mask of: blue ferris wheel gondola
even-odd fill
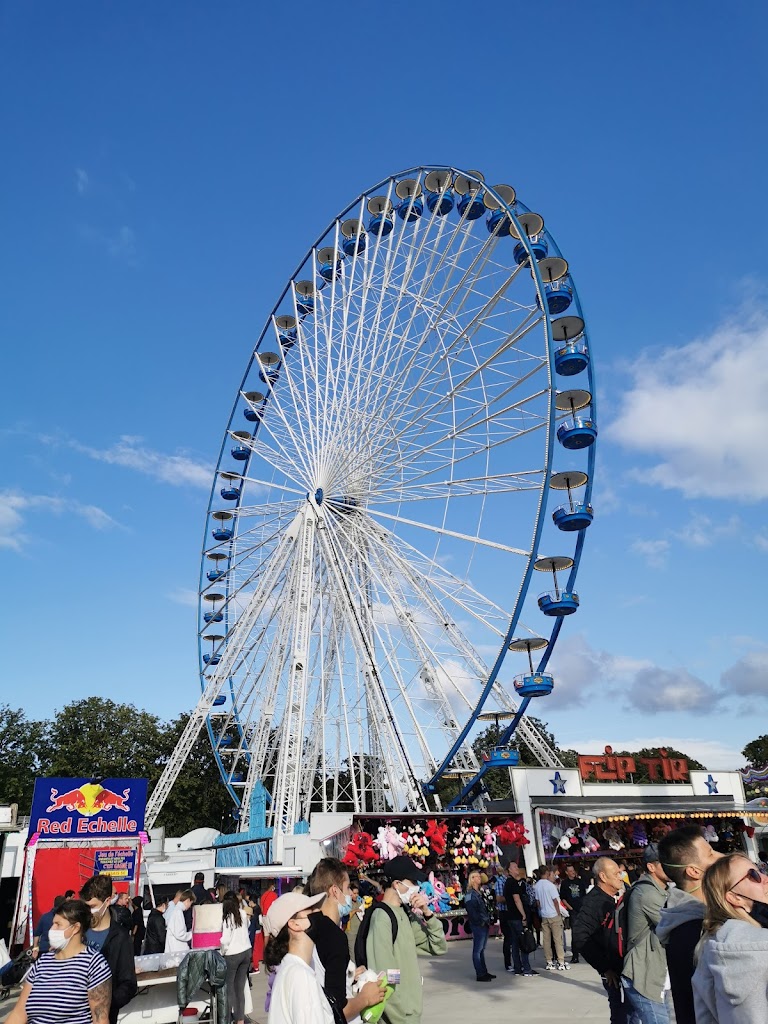
[[[271,486],[259,459],[273,435],[289,446],[302,436],[277,419],[302,373],[317,372],[317,353],[325,351],[314,333],[333,323],[333,296],[375,279],[366,277],[368,267],[384,260],[384,252],[408,251],[411,236],[419,241],[409,249],[415,259],[430,252],[425,242],[433,224],[444,223],[449,232],[475,233],[471,245],[494,244],[494,264],[527,267],[531,273],[517,275],[520,285],[533,279],[541,324],[546,337],[546,361],[553,376],[568,377],[584,374],[591,403],[566,417],[550,387],[548,448],[540,484],[545,497],[555,477],[553,462],[569,450],[578,453],[572,432],[594,424],[592,367],[586,335],[557,337],[554,318],[568,311],[580,316],[579,302],[571,277],[559,272],[559,261],[568,269],[542,219],[518,201],[511,186],[487,186],[479,172],[434,167],[415,169],[387,180],[354,202],[313,246],[284,293],[257,344],[253,371],[246,375],[240,392],[247,400],[238,402],[232,413],[252,423],[255,435],[238,438],[230,426],[231,441],[223,450],[217,469],[223,483],[211,499],[233,505],[234,520],[213,520],[211,534],[232,556],[232,567],[205,569],[205,584],[221,584],[227,598],[200,616],[220,615],[229,637],[246,602],[233,603],[229,596],[252,571],[247,562],[238,570],[248,517],[252,502],[267,504],[269,493],[246,499],[247,488]],[[544,654],[539,665],[510,682],[510,692],[522,702],[521,715],[530,699],[548,695],[556,681],[544,669],[563,619],[578,608],[579,598],[573,585],[586,530],[594,517],[590,502],[594,457],[594,439],[584,446],[588,469],[583,493],[546,511],[546,500],[535,524],[533,550],[538,548],[545,518],[553,535],[577,545],[567,581],[555,584],[544,603],[530,600],[552,632],[551,639],[542,638]],[[297,492],[305,492],[320,515],[337,514],[348,537],[355,529],[356,518],[367,507],[368,499],[343,479],[337,489],[330,476],[330,486],[299,485]],[[238,807],[244,790],[230,756],[225,763],[218,757],[222,777]],[[534,555],[529,554],[520,596],[511,614],[510,631],[515,628],[529,594]],[[236,700],[232,707],[233,753],[247,758],[246,733],[238,724],[240,709]],[[362,333],[357,341],[347,340],[347,358],[358,358],[367,351],[387,353],[383,344],[366,349]],[[503,655],[485,680],[477,709],[481,709],[494,691]],[[224,666],[223,649],[200,656],[209,678]],[[433,778],[426,781],[422,793],[428,793],[442,773],[452,765],[450,750]],[[256,376],[266,385],[257,403],[249,401],[247,387],[257,383]],[[376,303],[368,299],[362,304],[368,324],[376,324]],[[324,398],[320,389],[307,397],[307,411],[316,410]],[[360,439],[367,437],[367,419],[354,408]],[[353,444],[346,457],[351,466],[364,448]],[[216,749],[225,752],[227,738],[212,734]],[[462,744],[476,717],[474,713],[457,741]],[[271,345],[278,348],[274,365],[265,360]],[[221,674],[223,686],[238,688],[224,670]],[[361,384],[358,390],[349,389],[348,401],[371,385]],[[379,434],[387,429],[387,416],[376,421]],[[295,318],[290,328],[277,322],[280,316]],[[330,433],[337,451],[346,441]],[[398,290],[392,285],[392,309],[396,309]],[[398,325],[408,325],[408,313],[401,313]],[[445,263],[446,282],[451,280],[451,263]],[[487,224],[473,225],[487,213]],[[243,474],[230,472],[239,462]],[[520,720],[516,711],[511,736]],[[404,400],[400,393],[398,412],[400,416]],[[441,267],[438,256],[432,256],[435,267]],[[283,488],[290,501],[291,488]],[[270,402],[279,403],[272,413]],[[416,329],[425,330],[420,320]]]

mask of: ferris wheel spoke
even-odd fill
[[[377,509],[369,508],[368,513],[373,516],[383,518],[403,525],[417,527],[446,537],[450,537],[491,548],[526,557],[530,557],[530,552],[477,536],[473,536],[450,530],[430,524],[383,512]]]
[[[366,695],[374,706],[371,710],[378,713],[380,717],[373,718],[390,740],[390,756],[396,755],[396,761],[387,764],[400,762],[409,802],[415,806],[423,806],[423,798],[417,776],[399,731],[391,708],[386,698],[386,691],[365,626],[362,621],[351,588],[351,581],[340,572],[340,553],[334,549],[332,535],[326,530],[320,532],[320,542],[326,549],[326,556],[346,605],[351,626],[350,635],[363,656],[370,681],[366,680]]]

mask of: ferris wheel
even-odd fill
[[[554,752],[523,713],[531,698],[550,693],[555,680],[544,671],[563,622],[580,604],[574,583],[589,524],[596,434],[592,367],[585,324],[568,265],[540,216],[521,203],[510,185],[489,186],[478,172],[430,165],[389,177],[357,198],[319,236],[280,295],[250,355],[224,436],[206,519],[200,586],[200,700],[147,808],[152,824],[199,729],[206,723],[220,771],[246,829],[253,788],[262,783],[268,792],[267,825],[282,836],[314,810],[435,810],[439,778],[457,774],[468,791],[485,770],[471,746],[471,732],[481,711],[512,719],[505,738],[516,730],[543,764],[560,765]],[[543,595],[532,593],[536,570],[552,578]]]

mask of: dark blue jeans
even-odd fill
[[[510,938],[510,948],[515,971],[531,972],[529,955],[522,950],[520,946],[520,941],[524,928],[522,920],[509,920]]]
[[[622,988],[616,988],[609,985],[603,978],[603,986],[608,997],[610,1013],[610,1024],[628,1024],[628,1006],[624,1001],[624,994]]]
[[[484,954],[488,938],[489,926],[483,926],[472,925],[472,936],[473,944],[472,955],[473,965],[475,969],[477,978],[485,977],[488,974]]]

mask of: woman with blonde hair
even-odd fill
[[[697,1024],[764,1024],[768,1019],[768,931],[763,930],[751,915],[752,909],[768,901],[768,880],[744,854],[734,853],[723,857],[708,868],[703,878],[703,893],[706,904],[703,934],[697,950],[698,962],[692,981]]]

